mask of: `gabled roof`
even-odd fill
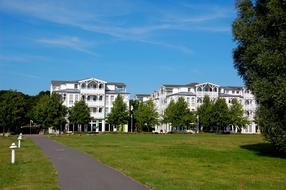
[[[207,84],[219,87],[219,85],[213,83],[207,82],[203,82],[205,83],[198,83],[194,86],[208,85]]]
[[[86,79],[81,80],[77,81],[80,82],[93,81],[99,81],[103,83],[107,83],[107,82],[99,79],[93,78],[88,78]]]

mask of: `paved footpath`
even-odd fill
[[[147,190],[146,187],[136,182],[130,178],[115,170],[111,168],[104,165],[92,157],[78,150],[64,146],[51,140],[47,137],[42,135],[33,135],[31,137],[36,144],[43,150],[53,164],[57,171],[60,183],[60,189],[63,190]]]

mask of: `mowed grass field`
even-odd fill
[[[225,189],[244,190],[248,189],[253,190],[257,189],[274,190],[278,189],[282,190],[286,190],[286,160],[284,155],[277,155],[273,150],[269,144],[265,143],[262,136],[258,135],[229,135],[207,134],[200,134],[196,135],[184,134],[157,135],[153,134],[101,134],[97,135],[82,135],[51,137],[55,140],[71,147],[77,148],[93,156],[104,163],[119,170],[129,176],[155,190],[180,190],[189,189],[220,190]]]
[[[3,190],[54,190],[59,189],[58,184],[56,172],[51,164],[43,153],[29,138],[24,136],[21,148],[16,150],[16,162],[13,166],[10,162],[11,156],[11,152],[9,148],[12,142],[17,142],[17,136],[12,136],[10,137],[0,137],[0,189]]]

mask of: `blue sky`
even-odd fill
[[[233,0],[155,0],[146,1],[140,0],[87,0],[83,1],[63,0],[0,0],[0,89],[14,89],[30,94],[36,94],[40,91],[49,89],[51,80],[74,80],[92,77],[112,82],[123,82],[127,84],[128,91],[133,94],[140,93],[149,93],[158,88],[164,83],[173,84],[183,84],[193,82],[213,82],[222,85],[243,85],[242,81],[233,67],[232,50],[235,46],[231,32],[231,24],[236,14]]]

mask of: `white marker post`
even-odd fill
[[[17,137],[18,143],[18,148],[22,147],[21,146],[21,143],[22,137],[20,134],[18,138]]]
[[[16,143],[12,143],[10,147],[9,147],[11,150],[11,163],[14,164],[15,162],[15,149],[18,147],[14,144]]]

